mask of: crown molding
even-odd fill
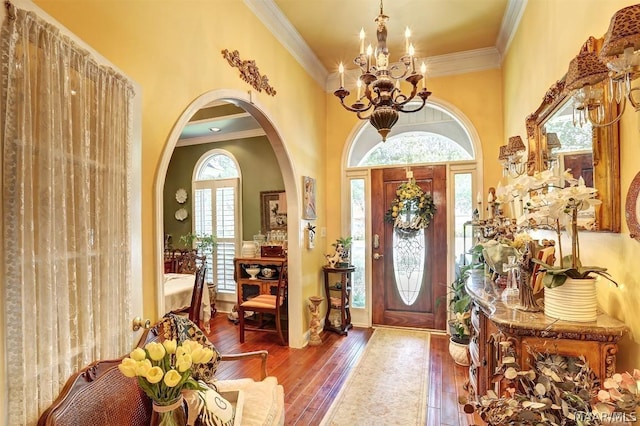
[[[505,53],[509,47],[512,40],[516,32],[527,4],[527,0],[509,0],[507,6],[502,22],[499,34],[496,43],[496,48],[504,58]]]
[[[321,87],[325,85],[328,72],[320,61],[294,27],[277,6],[273,0],[244,0],[245,5],[250,9],[289,52]]]
[[[435,77],[473,72],[496,68],[500,67],[504,53],[508,48],[516,31],[528,0],[508,0],[507,6],[495,47],[484,48],[425,58],[416,58],[417,63],[424,61],[428,67],[428,77]],[[324,86],[327,92],[333,92],[338,86],[338,73],[329,73],[301,36],[277,6],[273,0],[244,0],[245,5],[251,10],[319,85]],[[345,79],[355,81],[359,73],[355,70],[345,71]]]
[[[203,144],[228,141],[230,140],[245,139],[267,135],[262,128],[249,130],[223,134],[210,135],[198,137],[179,139],[176,144],[176,147],[180,147]]]

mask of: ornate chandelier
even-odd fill
[[[371,45],[364,49],[365,39],[364,28],[360,33],[360,52],[353,62],[362,70],[357,82],[357,92],[356,101],[350,106],[345,104],[344,100],[350,93],[344,86],[344,67],[341,62],[339,67],[340,79],[340,88],[334,92],[346,110],[357,113],[358,119],[367,120],[378,130],[384,142],[393,125],[398,121],[399,112],[412,113],[422,109],[432,92],[426,90],[425,80],[426,66],[423,62],[420,69],[421,74],[415,72],[415,51],[413,45],[409,42],[410,32],[408,28],[405,32],[406,50],[405,54],[399,59],[399,63],[389,64],[389,51],[387,47],[387,30],[386,23],[390,17],[384,15],[382,0],[380,0],[380,13],[375,20],[377,24],[377,45],[374,51]],[[411,84],[412,89],[410,95],[402,94],[400,87],[400,83],[402,79]],[[421,103],[411,109],[409,103],[417,96],[421,99]],[[417,85],[422,79],[422,89],[418,92]],[[375,56],[375,66],[372,62],[372,56]],[[364,94],[361,95],[361,90],[364,85]]]

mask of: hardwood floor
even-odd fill
[[[245,343],[240,345],[237,326],[227,319],[225,313],[218,313],[211,321],[211,332],[208,337],[221,353],[233,353],[264,349],[269,350],[268,373],[278,378],[285,391],[286,425],[318,425],[326,413],[349,373],[356,364],[374,330],[354,327],[346,337],[334,333],[322,332],[322,346],[294,349],[278,345],[276,335],[251,332],[245,333]],[[448,339],[446,335],[433,334],[431,341],[428,416],[427,425],[471,425],[474,421],[462,412],[462,408],[458,403],[458,395],[467,394],[463,388],[467,375],[467,368],[455,365],[448,352]],[[228,362],[221,365],[217,373],[219,379],[246,377],[259,378],[259,361],[246,362]]]

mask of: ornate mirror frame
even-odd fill
[[[640,241],[640,224],[638,221],[638,202],[640,194],[640,172],[638,172],[632,181],[629,188],[627,195],[625,207],[625,212],[627,224],[629,229],[630,237],[639,241]]]
[[[603,127],[593,127],[593,140],[594,186],[598,191],[598,197],[603,203],[596,208],[597,231],[620,232],[621,220],[620,167],[619,142],[619,126],[617,122],[609,126]],[[547,169],[546,153],[547,152],[546,139],[543,133],[543,127],[545,123],[569,97],[569,92],[565,87],[565,78],[563,78],[550,87],[543,98],[542,104],[531,114],[526,119],[526,124],[529,149],[528,166],[529,174]],[[610,111],[610,115],[618,111]]]

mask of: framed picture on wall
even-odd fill
[[[316,207],[316,182],[314,178],[306,176],[303,176],[303,219],[312,220],[317,218]]]
[[[287,212],[286,195],[285,191],[260,191],[261,203],[261,220],[262,232],[266,233],[273,230],[287,230]]]

